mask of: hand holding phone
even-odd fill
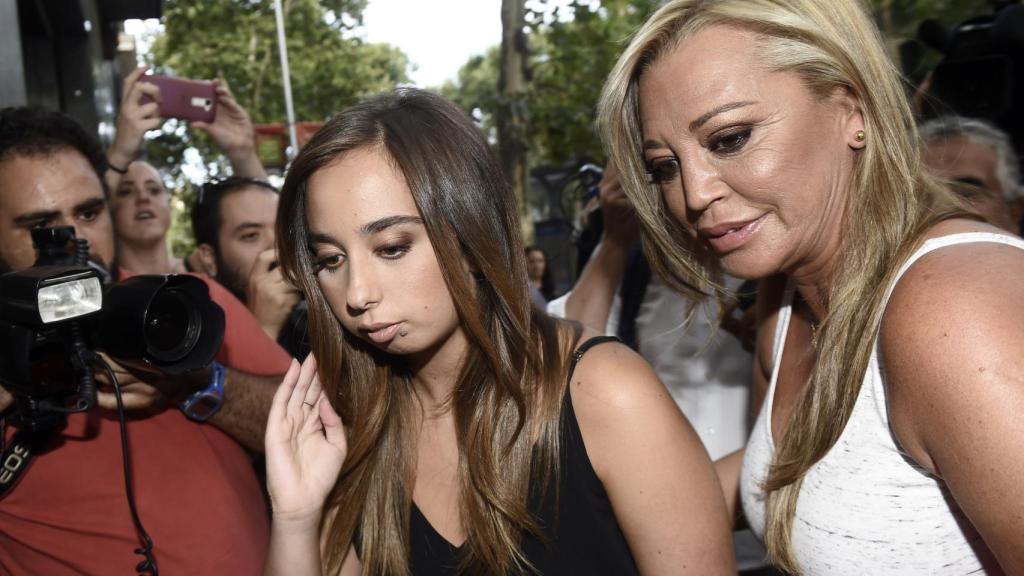
[[[143,66],[135,69],[125,77],[122,88],[120,109],[118,114],[115,137],[108,154],[108,162],[119,172],[126,170],[129,164],[136,159],[141,151],[145,135],[149,131],[159,128],[164,121],[159,112],[160,91],[158,87],[147,83],[143,80],[147,68]]]
[[[176,118],[190,121],[211,122],[215,119],[217,107],[217,92],[213,82],[193,80],[159,75],[142,76],[139,81],[157,86],[159,90],[159,115],[164,118]],[[153,101],[151,96],[144,94],[140,100],[142,104]]]

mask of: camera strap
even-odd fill
[[[17,483],[25,473],[34,456],[33,446],[39,435],[22,430],[18,430],[9,444],[5,444],[0,462],[0,498],[4,497]]]

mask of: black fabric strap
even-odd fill
[[[571,378],[577,364],[585,353],[594,346],[607,342],[622,342],[617,336],[596,336],[589,339],[579,346],[572,354],[572,359],[567,376],[567,383],[571,383]]]
[[[19,481],[30,464],[34,454],[33,445],[41,440],[40,435],[19,430],[14,436],[10,444],[6,445],[2,453],[2,460],[0,460],[0,498],[6,495]]]

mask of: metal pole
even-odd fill
[[[274,0],[274,5],[280,57],[281,63],[286,110],[289,134],[290,146],[288,153],[288,160],[293,159],[298,150],[292,94],[290,79],[290,71],[288,60],[282,7],[281,0]]]

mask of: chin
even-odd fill
[[[781,268],[770,259],[761,257],[751,254],[731,254],[725,256],[720,259],[720,264],[723,272],[733,277],[743,280],[755,280],[772,276],[780,272]]]

